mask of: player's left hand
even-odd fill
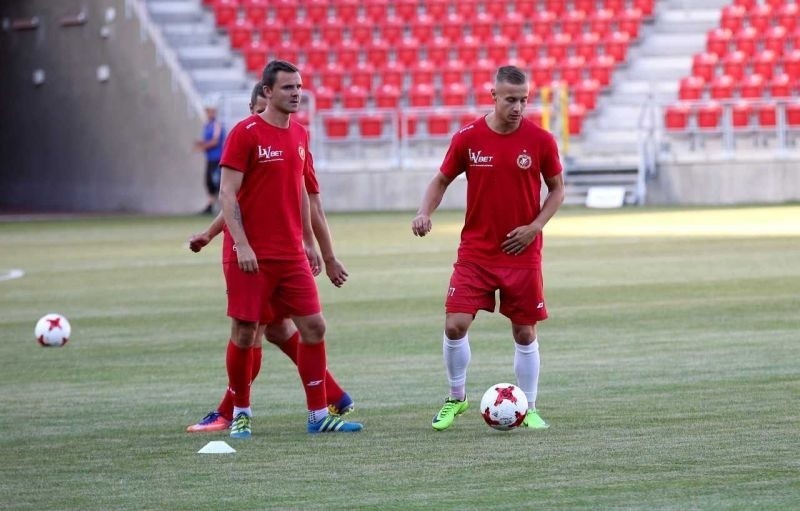
[[[515,228],[506,235],[506,240],[501,244],[501,248],[504,253],[511,255],[519,255],[531,244],[539,230],[527,225]]]
[[[346,281],[349,275],[341,262],[334,257],[331,261],[326,261],[326,273],[331,282],[337,287],[341,287]]]
[[[317,276],[321,273],[322,263],[322,259],[315,246],[309,245],[304,244],[305,253],[309,262],[310,266],[313,276]]]

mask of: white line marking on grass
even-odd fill
[[[26,273],[20,269],[10,269],[0,274],[0,281],[12,280],[23,277]]]

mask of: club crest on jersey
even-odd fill
[[[532,164],[532,157],[524,153],[517,156],[517,164],[520,169],[525,170],[529,169]]]
[[[305,150],[303,146],[298,146],[298,153],[301,160],[305,160]]]
[[[258,162],[263,163],[274,161],[284,160],[282,155],[283,151],[279,150],[274,150],[269,146],[265,148],[258,144]]]

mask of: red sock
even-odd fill
[[[235,407],[246,408],[250,406],[250,391],[252,360],[253,351],[252,347],[243,348],[237,346],[231,341],[229,341],[226,357],[226,365],[229,382],[229,389],[233,394],[233,403]]]
[[[318,410],[327,407],[325,387],[326,357],[324,340],[316,344],[309,344],[302,342],[298,343],[298,371],[305,390],[307,401],[307,406],[309,410]]]
[[[232,420],[234,403],[233,394],[228,387],[222,400],[216,409],[222,417],[228,420]],[[262,358],[262,346],[253,347],[253,351],[251,363],[251,383],[255,380],[260,371]]]
[[[300,336],[299,332],[295,332],[290,338],[278,346],[282,352],[286,354],[292,361],[297,366],[298,348]]]

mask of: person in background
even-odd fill
[[[219,192],[221,176],[220,163],[225,137],[225,131],[222,124],[217,118],[217,103],[215,99],[208,98],[205,103],[206,122],[203,127],[202,139],[195,142],[196,150],[204,152],[206,161],[205,176],[205,184],[208,197],[206,206],[200,214],[210,214],[214,213]]]

